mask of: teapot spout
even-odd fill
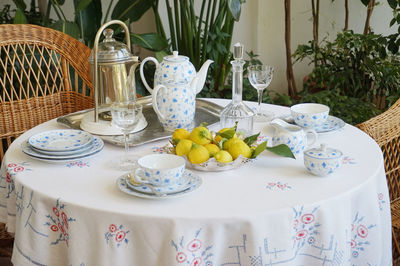
[[[208,67],[209,69],[210,64],[214,62],[215,61],[209,60],[207,60],[202,66],[198,72],[196,76],[197,80],[197,84],[195,85],[196,93],[197,94],[203,89],[207,75]]]

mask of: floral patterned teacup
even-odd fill
[[[302,127],[309,128],[315,128],[313,127],[323,124],[327,120],[330,109],[328,106],[322,104],[312,103],[303,103],[294,105],[290,108],[293,119],[296,124]]]
[[[158,186],[161,187],[174,185],[180,181],[183,175],[185,168],[185,159],[179,156],[170,154],[152,154],[141,157],[138,161],[139,168],[135,169],[135,176],[149,183],[154,186]]]

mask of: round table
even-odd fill
[[[240,265],[391,265],[391,228],[390,207],[382,154],[377,144],[367,135],[349,124],[335,132],[320,134],[316,144],[325,143],[344,152],[342,165],[338,171],[326,177],[313,176],[305,170],[302,155],[296,159],[284,158],[265,151],[253,162],[233,170],[218,172],[191,171],[201,177],[203,183],[199,188],[181,197],[165,199],[144,199],[125,194],[117,188],[116,181],[124,172],[113,169],[111,163],[115,157],[123,153],[124,148],[106,143],[104,149],[96,156],[62,164],[52,164],[32,159],[22,152],[20,146],[31,135],[48,130],[66,127],[51,120],[28,131],[15,140],[9,148],[3,161],[0,174],[0,221],[7,223],[8,230],[16,233],[12,260],[15,265]],[[138,156],[162,152],[168,141],[164,140],[132,148],[130,152]],[[280,116],[289,114],[289,108],[265,104],[262,106]],[[227,100],[207,99],[221,105],[227,105]],[[266,124],[255,124],[264,135]]]

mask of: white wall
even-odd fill
[[[243,7],[240,22],[236,24],[232,44],[239,42],[243,43],[246,51],[252,50],[259,55],[263,63],[275,66],[275,76],[269,88],[282,93],[287,93],[285,44],[284,39],[284,0],[247,0]],[[310,0],[292,0],[292,32],[291,37],[292,41],[291,48],[293,53],[299,44],[304,44],[312,39],[311,5]],[[332,39],[336,36],[336,32],[340,31],[344,25],[344,0],[337,0],[333,3],[327,0],[321,0],[320,21],[320,40],[327,36]],[[371,26],[376,33],[387,34],[396,31],[396,27],[389,28],[389,23],[393,16],[386,0],[382,0],[380,4],[375,7],[371,20]],[[349,28],[360,34],[363,30],[366,14],[366,7],[362,5],[360,0],[349,0],[350,16]],[[155,25],[151,9],[140,21],[133,24],[133,31],[141,33],[154,31]],[[294,64],[294,73],[298,90],[301,90],[302,78],[311,71],[311,67],[305,62]],[[73,19],[73,10],[71,0],[67,0],[63,8],[68,19]],[[160,0],[160,13],[168,31],[166,11],[164,1]],[[152,54],[142,49],[136,49],[135,52],[139,52],[142,58]],[[102,0],[104,14],[109,1]],[[1,0],[5,4],[12,4],[12,0]],[[198,9],[200,1],[196,1]],[[67,8],[68,3],[71,8]]]

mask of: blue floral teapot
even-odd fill
[[[145,62],[151,61],[155,63],[156,67],[154,78],[154,88],[158,85],[163,85],[167,86],[172,80],[176,83],[191,83],[196,76],[197,78],[197,84],[195,88],[195,94],[199,93],[202,89],[204,85],[206,78],[208,69],[210,65],[214,61],[208,60],[203,64],[198,73],[197,74],[195,68],[187,56],[178,55],[178,51],[173,51],[173,55],[165,56],[160,64],[155,57],[148,57],[143,60],[140,66],[140,75],[144,85],[149,92],[153,95],[153,90],[148,84],[145,78],[143,70]]]

